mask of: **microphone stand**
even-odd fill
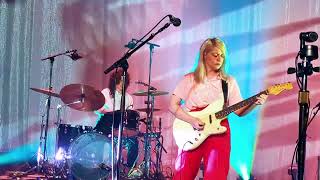
[[[123,68],[122,80],[123,84],[122,82],[121,98],[121,102],[120,109],[121,114],[119,126],[118,137],[117,151],[116,156],[116,180],[120,180],[120,171],[121,155],[122,143],[123,125],[124,119],[127,120],[127,117],[125,103],[125,90],[127,75],[127,70],[129,66],[127,60],[126,60],[121,64],[122,70]]]
[[[53,71],[52,73],[53,68],[53,64],[55,59],[54,58],[58,56],[65,55],[70,53],[74,53],[78,50],[71,50],[69,51],[65,51],[67,52],[57,54],[44,58],[40,59],[43,61],[46,60],[50,60],[50,64],[49,79],[49,83],[48,87],[49,91],[52,91],[52,77]],[[47,136],[48,130],[49,118],[51,103],[51,94],[49,94],[47,100],[46,117],[45,130],[44,138],[44,144],[43,159],[45,162],[46,158],[46,154]],[[40,147],[41,145],[41,140],[40,142]]]
[[[46,108],[47,106],[46,113],[46,119],[44,135],[44,145],[43,149],[44,147],[43,154],[43,160],[46,161],[46,154],[47,138],[49,122],[49,118],[51,103],[51,94],[49,94],[47,100],[47,104]],[[52,76],[53,72],[52,72],[54,60],[54,57],[50,57],[49,60],[50,58],[50,64],[49,81],[49,85],[48,87],[49,91],[52,91]]]
[[[302,86],[300,87],[299,96],[299,124],[299,136],[297,153],[298,171],[298,180],[303,180],[305,158],[306,142],[306,126],[308,121],[309,111],[309,92],[307,89],[307,74],[303,71],[302,78]],[[302,64],[302,68],[305,69],[310,65],[310,63],[305,57]]]
[[[45,124],[43,124],[43,120],[42,118],[41,126],[40,141],[39,146],[37,152],[37,164],[36,166],[37,172],[40,172],[44,170],[43,168],[44,162],[47,162],[47,158],[46,154],[47,148],[47,138],[49,122],[50,109],[51,105],[51,95],[49,92],[46,102],[46,119]],[[49,79],[49,83],[48,87],[49,91],[52,91],[52,76],[53,72],[52,72],[54,60],[54,57],[58,56],[57,54],[56,56],[52,56],[45,58],[41,59],[42,61],[45,60],[49,59],[50,61]],[[43,128],[45,128],[44,131],[44,137],[43,134]],[[41,152],[42,147],[43,145],[43,152]]]
[[[40,141],[39,146],[37,152],[37,167],[36,165],[37,172],[43,171],[43,166],[44,162],[47,162],[47,139],[48,133],[49,121],[51,105],[51,99],[52,95],[49,93],[47,98],[46,107],[46,120],[44,125],[43,123],[43,119],[41,125]],[[45,58],[42,58],[41,61],[48,60],[50,60],[49,80],[48,90],[51,91],[53,90],[52,85],[53,69],[53,65],[56,57],[63,55],[66,55],[70,53],[76,53],[77,50],[71,50],[63,53],[59,53]],[[43,151],[41,155],[41,152],[42,147],[43,145]],[[45,128],[44,131],[44,137],[43,134],[43,128]],[[80,57],[79,55],[78,60]]]
[[[135,48],[132,50],[128,52],[121,58],[117,61],[111,66],[104,71],[105,74],[107,74],[112,71],[112,70],[116,68],[121,67],[122,64],[125,63],[130,56],[139,49],[145,44],[149,41],[153,39],[157,34],[161,32],[165,29],[169,27],[171,23],[166,23],[163,27],[159,29],[156,33],[152,34],[144,41]]]
[[[123,68],[123,74],[122,79],[123,77],[123,82],[125,82],[127,74],[127,70],[129,66],[127,60],[131,55],[152,39],[159,33],[170,26],[171,23],[167,23],[155,33],[150,35],[146,40],[142,42],[136,47],[132,50],[128,52],[121,58],[103,72],[107,74],[113,70],[114,69],[119,67]],[[123,120],[125,117],[125,90],[124,92],[125,87],[125,83],[123,83],[122,88],[121,105],[120,109],[121,113],[120,124],[119,122],[118,141],[117,151],[116,164],[116,174],[115,176],[116,180],[120,180],[120,164],[121,156],[120,149],[121,151],[123,124]],[[114,172],[112,172],[112,175],[114,175]]]
[[[299,53],[303,63],[296,64],[296,68],[290,68],[295,71],[289,71],[290,67],[288,70],[288,73],[296,73],[297,79],[298,84],[300,89],[298,98],[299,106],[299,133],[297,147],[297,154],[298,176],[298,180],[303,180],[304,178],[305,157],[306,151],[306,133],[308,125],[309,111],[310,100],[309,97],[309,92],[307,88],[307,77],[313,74],[313,72],[317,72],[317,68],[313,68],[311,61],[318,58],[318,47],[311,45],[305,45],[304,40],[300,39],[300,49]],[[299,79],[300,76],[302,80]]]

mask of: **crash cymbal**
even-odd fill
[[[59,99],[60,95],[52,90],[46,89],[31,88],[30,89],[32,90],[43,94],[50,95],[56,97],[58,97]]]
[[[146,112],[147,112],[147,108],[140,108],[136,109],[137,111]],[[153,111],[160,111],[160,109],[156,108],[154,108]],[[150,108],[150,110],[151,110],[151,109]]]
[[[88,85],[80,84],[72,84],[65,86],[61,89],[60,93],[60,97],[63,102],[70,107],[77,110],[82,111],[92,111],[97,110],[103,106],[105,102],[105,99],[103,94],[98,90],[96,90],[92,87]]]
[[[150,95],[152,96],[156,96],[165,95],[169,93],[170,92],[160,91],[150,91]],[[133,95],[138,96],[148,96],[148,91],[140,91],[133,93]]]

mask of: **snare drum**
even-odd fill
[[[139,133],[138,127],[139,123],[140,116],[138,112],[133,110],[126,110],[127,115],[127,119],[124,123],[123,128],[123,136],[131,137],[133,136],[137,136]],[[107,135],[112,133],[111,132],[112,126],[113,112],[108,112],[101,117],[96,126],[94,129]],[[115,111],[114,114],[114,130],[115,128],[114,135],[117,136],[118,134],[118,130],[120,122],[121,116],[121,111]]]

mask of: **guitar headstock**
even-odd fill
[[[288,83],[277,84],[272,86],[267,89],[268,94],[277,95],[281,93],[281,92],[285,90],[289,90],[293,89],[293,86],[291,82],[286,82]]]

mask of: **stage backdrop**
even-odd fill
[[[104,70],[118,60],[128,50],[124,46],[133,38],[140,39],[164,16],[170,14],[180,18],[182,22],[178,27],[171,25],[150,41],[160,46],[153,49],[151,66],[150,62],[150,46],[146,44],[128,59],[131,84],[128,90],[130,94],[147,88],[134,82],[139,81],[148,82],[149,72],[151,76],[151,84],[159,90],[169,92],[168,95],[155,97],[155,107],[162,110],[154,113],[154,127],[158,127],[160,119],[162,124],[162,134],[165,140],[163,145],[168,152],[163,154],[162,161],[164,174],[170,174],[177,154],[177,148],[172,136],[172,126],[173,118],[167,109],[171,93],[182,76],[195,68],[199,54],[199,47],[203,40],[210,37],[219,37],[224,40],[228,48],[228,72],[238,80],[243,97],[247,98],[274,84],[292,81],[294,89],[275,96],[270,96],[266,104],[241,119],[231,114],[230,119],[232,131],[232,146],[231,165],[229,179],[235,179],[238,173],[245,177],[250,173],[260,180],[277,179],[291,179],[287,172],[292,158],[298,133],[298,90],[295,75],[286,73],[288,67],[294,67],[296,53],[299,51],[299,33],[307,31],[320,32],[320,0],[284,0],[280,1],[262,0],[223,1],[219,0],[178,0],[174,1],[164,0],[91,0],[2,0],[0,5],[0,135],[0,165],[26,161],[35,157],[39,143],[41,121],[46,119],[46,95],[30,90],[29,88],[47,88],[49,84],[50,61],[40,59],[76,48],[83,58],[75,61],[66,56],[56,57],[53,64],[52,87],[57,94],[64,86],[75,83],[86,84],[100,90],[107,86],[109,74],[104,74]],[[317,159],[320,151],[319,114],[308,127],[305,176],[309,180],[317,178]],[[62,124],[95,126],[97,115],[92,112],[83,112],[63,106],[61,114]],[[60,99],[52,97],[49,123],[48,154],[49,160],[53,160],[54,155],[57,114],[57,106],[64,105]],[[319,82],[319,72],[308,78],[308,88],[310,92],[311,108],[320,101]],[[134,108],[144,108],[146,97],[134,96]],[[153,33],[169,21],[167,17],[153,32]],[[314,66],[319,66],[319,60],[314,60]],[[144,118],[146,113],[140,112],[140,117]],[[142,124],[139,131],[145,131]],[[319,39],[314,45],[320,46]]]

